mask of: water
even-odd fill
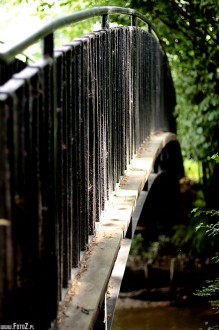
[[[219,323],[219,316],[214,314],[213,310],[202,307],[176,307],[168,305],[158,305],[152,307],[148,306],[136,308],[123,307],[117,308],[114,319],[112,330],[206,330]]]

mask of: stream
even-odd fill
[[[219,323],[219,316],[214,313],[211,309],[206,306],[201,306],[191,307],[193,306],[179,307],[171,306],[169,303],[159,302],[153,305],[145,302],[145,307],[143,302],[130,299],[127,301],[120,299],[115,314],[112,330],[204,330],[211,329]]]

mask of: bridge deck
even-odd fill
[[[113,312],[118,294],[128,255],[131,244],[131,239],[133,235],[147,192],[141,195],[141,192],[149,178],[152,171],[154,163],[158,155],[168,142],[177,140],[175,134],[171,133],[160,133],[150,137],[142,146],[135,158],[131,163],[113,195],[110,199],[102,220],[99,225],[94,239],[92,241],[88,250],[84,256],[77,274],[74,278],[64,301],[60,309],[58,320],[58,329],[63,330],[72,329],[72,325],[76,329],[91,329],[103,302],[105,297],[105,292],[107,292],[106,301],[107,308],[105,318],[106,328],[110,328]],[[129,238],[125,238],[128,229],[131,224],[131,233]]]

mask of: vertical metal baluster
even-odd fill
[[[144,74],[143,70],[144,66],[144,57],[140,55],[143,53],[144,49],[144,40],[142,31],[140,31],[141,38],[140,49],[140,53],[139,55],[140,59],[140,63],[141,81],[141,88],[140,86],[141,92],[141,131],[141,138],[140,142],[141,146],[144,140],[144,138],[145,126],[144,128],[145,122],[145,114],[144,101],[145,97],[144,82]]]
[[[36,110],[36,95],[37,79],[35,75],[36,70],[33,69],[29,79],[26,80],[25,87],[25,116],[24,120],[25,128],[25,135],[24,146],[26,153],[24,167],[25,165],[26,197],[26,202],[27,204],[26,209],[29,215],[27,221],[29,224],[29,228],[27,227],[29,238],[26,248],[29,252],[29,270],[30,274],[28,274],[30,287],[28,300],[30,304],[33,295],[38,296],[39,292],[39,283],[37,274],[38,272],[38,226],[38,179],[37,175],[39,170],[38,165],[39,154],[38,153],[38,141],[37,130],[38,114]],[[32,308],[37,308],[38,304],[38,299],[33,300]],[[35,314],[33,311],[33,318],[38,322]],[[32,221],[29,221],[30,217]],[[56,304],[55,300],[53,304]]]
[[[99,95],[100,99],[99,103],[100,105],[100,143],[99,147],[100,167],[101,178],[100,185],[101,196],[100,197],[101,199],[100,204],[101,202],[101,213],[104,208],[104,195],[105,167],[105,135],[104,137],[105,131],[105,126],[104,128],[105,121],[105,117],[104,96],[104,78],[103,74],[104,66],[104,36],[101,30],[99,33],[99,51],[100,49],[99,58],[99,85],[100,91]]]
[[[133,113],[135,125],[134,129],[135,133],[134,153],[135,151],[135,154],[140,146],[140,122],[139,107],[140,99],[139,101],[140,94],[139,71],[139,34],[137,29],[133,29],[133,50],[132,57],[133,83],[133,103],[134,113]]]
[[[54,37],[53,33],[50,33],[50,34],[46,36],[43,40],[43,51],[44,57],[49,57],[53,58],[54,54]]]
[[[43,69],[44,81],[44,94],[42,111],[44,111],[44,120],[43,124],[45,129],[44,136],[45,140],[41,139],[41,144],[42,150],[40,162],[41,162],[41,169],[43,185],[42,184],[43,193],[42,206],[44,226],[44,243],[45,251],[43,263],[44,261],[44,282],[46,285],[46,289],[48,293],[47,299],[44,300],[44,310],[41,311],[45,316],[45,323],[49,323],[52,318],[55,318],[57,307],[55,303],[50,303],[56,301],[57,295],[56,291],[57,275],[56,245],[55,238],[56,234],[55,219],[55,210],[54,206],[55,198],[55,189],[54,182],[55,178],[54,174],[54,109],[55,105],[54,94],[54,77],[53,64],[48,62]]]
[[[164,90],[163,82],[164,78],[163,72],[164,66],[164,55],[161,49],[159,44],[158,43],[159,54],[160,70],[159,68],[160,74],[159,89],[160,89],[159,93],[160,97],[160,103],[159,108],[161,113],[160,120],[159,130],[165,130],[165,121],[164,100],[164,94],[163,96]],[[159,116],[159,111],[157,114],[158,118]]]
[[[109,29],[109,15],[108,14],[104,14],[103,16],[102,14],[102,22],[101,23],[102,29]]]
[[[134,86],[133,77],[133,70],[132,66],[133,58],[133,44],[134,46],[133,39],[133,32],[134,28],[132,27],[130,27],[129,36],[129,78],[130,82],[129,87],[130,93],[129,91],[130,96],[129,105],[130,128],[130,132],[131,136],[130,139],[130,158],[131,160],[134,156],[135,152],[135,134],[134,129],[135,125],[134,108],[134,99],[133,90]]]
[[[148,135],[149,135],[147,131],[148,124],[147,120],[147,116],[146,99],[147,82],[146,77],[146,63],[145,65],[146,59],[146,49],[145,45],[146,45],[145,35],[145,31],[143,31],[142,36],[142,54],[144,54],[144,56],[142,56],[142,63],[143,81],[143,101],[142,99],[143,105],[144,120],[143,123],[143,132],[142,143],[143,143]]]
[[[156,95],[156,87],[155,85],[156,81],[155,76],[156,66],[155,59],[156,61],[155,50],[155,42],[152,36],[151,38],[151,50],[150,48],[151,54],[151,64],[150,62],[151,72],[150,79],[152,88],[151,89],[151,95],[152,95],[151,99],[152,103],[151,110],[151,131],[154,131],[155,129],[155,118],[154,116],[156,104],[155,93]]]
[[[61,149],[62,148],[63,173],[63,185],[62,189],[63,195],[62,194],[63,202],[63,212],[62,210],[63,216],[63,252],[64,262],[63,267],[64,265],[63,272],[63,287],[66,288],[68,287],[68,282],[70,269],[69,258],[69,239],[68,220],[69,222],[68,215],[68,193],[69,189],[68,184],[68,167],[69,169],[68,160],[68,145],[67,141],[68,137],[68,97],[69,89],[68,74],[69,70],[67,67],[67,60],[66,51],[63,54],[63,87],[64,85],[63,92],[63,120],[62,135],[63,137]]]
[[[100,202],[99,183],[98,178],[100,178],[99,171],[99,155],[98,151],[99,135],[98,126],[99,128],[99,106],[98,102],[99,92],[98,83],[99,85],[98,76],[98,64],[99,46],[98,48],[99,42],[99,34],[95,32],[94,47],[93,61],[94,69],[94,82],[93,80],[94,88],[94,100],[93,117],[92,115],[93,121],[93,175],[93,188],[94,186],[93,195],[94,219],[94,221],[99,221],[100,211]]]
[[[145,32],[145,42],[144,40],[145,48],[145,90],[145,108],[147,121],[146,130],[146,135],[147,137],[150,133],[150,115],[151,109],[150,111],[151,105],[151,94],[150,75],[150,39],[148,33]]]
[[[111,77],[113,77],[112,82],[112,91],[111,89],[112,95],[112,100],[111,121],[111,130],[112,128],[111,135],[111,144],[110,148],[111,152],[111,158],[112,178],[112,187],[113,191],[115,189],[116,177],[116,147],[117,143],[116,136],[116,128],[117,130],[116,123],[116,94],[117,82],[115,74],[116,70],[116,32],[115,28],[111,30]]]
[[[126,56],[125,61],[126,65],[125,69],[126,83],[127,84],[126,89],[125,107],[126,115],[125,135],[126,139],[126,154],[125,169],[127,169],[130,162],[130,149],[131,141],[130,122],[130,96],[131,98],[130,91],[130,77],[129,73],[130,65],[130,50],[129,45],[130,35],[130,31],[128,27],[125,30],[126,50]]]
[[[126,27],[125,27],[121,30],[122,44],[123,51],[122,54],[122,69],[123,73],[122,84],[124,91],[122,94],[122,144],[121,148],[122,152],[122,157],[121,176],[124,175],[124,172],[127,167],[126,168],[127,162],[126,164],[127,157],[127,153],[128,137],[126,136],[127,120],[127,109],[126,104],[128,97],[128,90],[127,85],[128,87],[127,74],[126,76],[127,70],[127,59],[126,38]]]
[[[97,204],[96,203],[97,209],[97,217],[98,221],[100,218],[102,207],[102,194],[101,196],[102,190],[101,184],[102,182],[102,177],[101,156],[102,134],[101,136],[102,129],[101,125],[102,123],[101,94],[101,90],[102,86],[101,85],[100,66],[101,58],[100,59],[101,49],[100,35],[98,32],[97,37],[97,46],[96,57],[97,55],[96,61],[97,59],[96,66],[96,75],[97,79],[96,84],[97,82],[96,88],[97,86],[96,93],[97,100],[96,104],[97,108],[96,109],[96,129],[96,138],[95,136],[96,152],[95,150],[97,160],[96,165],[97,166],[96,170],[97,192],[96,196]]]
[[[83,54],[84,50],[83,47],[83,43],[80,39],[80,52],[78,58],[78,93],[79,91],[78,98],[78,135],[77,133],[78,141],[78,150],[79,154],[78,161],[78,167],[81,169],[78,169],[79,175],[78,187],[78,191],[80,195],[79,199],[80,215],[80,251],[85,249],[85,216],[86,204],[85,197],[86,199],[85,192],[85,175],[84,142],[84,70],[83,63],[84,59]]]
[[[14,244],[12,234],[12,214],[13,210],[12,205],[12,198],[13,190],[11,184],[13,181],[13,170],[10,165],[11,161],[13,162],[13,149],[11,143],[13,136],[13,131],[11,126],[13,118],[12,112],[7,102],[8,96],[2,93],[0,96],[0,169],[1,176],[0,197],[1,202],[0,205],[0,261],[0,291],[1,295],[0,306],[0,319],[5,324],[9,323],[14,314],[14,299],[13,295],[15,288],[14,286],[16,277],[14,261]]]
[[[25,126],[24,119],[24,115],[25,111],[24,106],[24,92],[21,87],[19,91],[15,91],[12,97],[12,108],[14,120],[13,122],[14,138],[13,142],[14,148],[14,188],[13,205],[14,203],[13,218],[14,225],[13,228],[13,235],[15,239],[15,244],[16,252],[15,256],[16,264],[16,285],[21,287],[20,292],[16,290],[17,296],[17,300],[15,300],[16,308],[15,318],[19,315],[21,320],[24,320],[23,310],[25,306],[30,313],[29,306],[25,302],[28,298],[28,279],[27,268],[29,256],[28,257],[29,248],[26,252],[28,238],[25,237],[28,235],[28,230],[27,215],[24,211],[27,206],[25,191],[25,179],[24,156],[26,151],[24,145]],[[18,306],[18,300],[20,300],[20,304]]]
[[[121,144],[120,148],[121,156],[121,166],[119,175],[122,176],[125,169],[126,148],[126,137],[125,133],[126,127],[126,117],[125,100],[127,96],[126,84],[127,84],[125,73],[125,64],[126,66],[125,59],[125,55],[126,57],[125,50],[125,35],[124,37],[125,32],[124,28],[120,28],[120,49],[122,49],[120,62],[121,64],[121,79],[120,83],[121,85],[120,89],[121,95],[121,127]]]
[[[100,178],[99,184],[100,186],[100,211],[101,213],[104,208],[104,202],[105,198],[104,194],[105,190],[104,186],[105,180],[105,126],[105,116],[104,85],[104,78],[103,74],[104,66],[104,34],[101,30],[99,33],[99,67],[98,65],[99,77],[98,79],[99,83],[99,105],[100,113],[99,111],[100,116],[99,129],[100,133],[99,154]]]
[[[71,269],[71,264],[69,258],[69,234],[70,236],[69,229],[69,206],[68,208],[69,200],[69,189],[70,191],[69,182],[69,175],[68,152],[69,147],[68,142],[68,133],[69,129],[68,114],[69,110],[68,107],[68,103],[69,95],[68,97],[69,89],[69,69],[67,65],[69,64],[68,54],[66,50],[63,53],[63,82],[62,80],[63,88],[63,97],[62,102],[63,110],[63,114],[62,121],[63,119],[62,133],[62,137],[63,137],[61,146],[62,150],[63,172],[63,184],[62,188],[63,208],[62,212],[63,214],[63,262],[64,260],[63,267],[63,288],[67,288]]]
[[[43,142],[45,139],[45,129],[44,110],[43,112],[44,106],[43,100],[44,96],[44,79],[43,70],[38,69],[37,78],[36,90],[37,104],[36,108],[37,114],[37,121],[36,125],[37,133],[37,140],[38,162],[38,171],[37,175],[38,179],[38,231],[39,235],[38,242],[39,266],[38,277],[38,282],[43,284],[43,285],[39,286],[38,300],[39,304],[39,308],[38,312],[40,324],[42,322],[44,315],[43,313],[45,305],[43,298],[44,284],[44,270],[45,256],[44,237],[45,239],[44,232],[44,217],[43,213],[44,191],[44,184],[42,170],[43,165],[42,164],[42,159],[44,158],[43,147]]]
[[[133,32],[133,27],[129,27],[128,31],[129,35],[128,40],[128,51],[129,65],[128,69],[129,83],[129,103],[128,107],[129,115],[129,123],[130,137],[129,156],[129,163],[132,157],[133,159],[134,153],[134,131],[133,133],[135,122],[134,123],[133,108],[133,84],[132,65],[132,58]]]
[[[61,147],[62,151],[63,173],[62,195],[63,203],[63,208],[62,212],[63,216],[63,258],[64,262],[63,275],[63,287],[68,287],[68,282],[71,276],[72,258],[72,196],[73,192],[72,183],[72,148],[71,144],[72,136],[72,112],[71,110],[72,106],[71,102],[72,98],[71,92],[72,93],[71,81],[72,77],[71,70],[71,49],[68,45],[63,48],[63,75],[58,77],[58,81],[62,77],[61,88],[63,89],[62,96],[62,136]]]
[[[81,53],[82,51],[81,58],[82,62],[81,67],[81,116],[80,120],[81,130],[81,198],[80,196],[81,204],[81,250],[85,250],[86,246],[88,242],[88,223],[87,219],[88,213],[87,206],[89,203],[88,197],[89,197],[87,188],[89,180],[89,157],[88,148],[89,146],[87,130],[86,123],[87,125],[88,99],[87,87],[88,73],[88,46],[87,42],[84,37],[81,41]]]
[[[121,174],[122,158],[121,141],[122,143],[122,101],[121,103],[123,91],[122,88],[122,65],[120,48],[121,42],[121,32],[120,28],[117,28],[117,41],[116,39],[117,49],[116,51],[117,55],[117,70],[119,71],[116,71],[118,76],[117,79],[118,85],[117,83],[116,98],[116,108],[117,128],[117,155],[116,159],[117,165],[117,177],[116,182],[119,182]]]
[[[67,186],[64,187],[67,192],[68,222],[68,232],[69,240],[68,244],[69,250],[68,260],[69,264],[69,280],[71,277],[71,270],[75,265],[73,262],[75,252],[76,254],[79,252],[74,250],[74,239],[75,241],[74,230],[75,220],[74,211],[77,215],[77,210],[74,209],[75,203],[75,199],[77,199],[77,193],[75,181],[76,181],[76,174],[74,165],[75,151],[75,147],[74,143],[75,137],[75,133],[74,124],[75,126],[74,117],[74,99],[75,101],[74,92],[74,76],[74,49],[72,45],[66,45],[66,53],[67,58],[66,67],[66,79],[65,83],[66,95],[66,102],[67,134],[67,169],[68,177]]]
[[[144,104],[145,98],[145,82],[144,78],[145,74],[143,71],[144,67],[144,57],[140,54],[143,54],[144,48],[144,43],[143,34],[141,30],[139,31],[140,35],[139,52],[139,60],[140,66],[139,70],[140,74],[140,115],[140,135],[141,133],[140,140],[140,144],[141,146],[143,142],[145,137],[144,138],[145,126],[145,110],[146,110],[144,106],[146,105]]]
[[[89,64],[87,88],[88,98],[88,111],[86,121],[88,128],[87,132],[88,138],[87,136],[88,142],[88,157],[89,161],[88,168],[88,192],[89,196],[88,213],[88,234],[91,235],[94,233],[96,217],[96,210],[95,187],[96,183],[95,176],[95,117],[94,119],[95,113],[95,34],[90,34],[89,36],[90,42],[89,40],[88,58]]]
[[[88,242],[88,238],[90,231],[90,176],[90,171],[92,164],[90,154],[90,129],[91,129],[89,124],[90,114],[90,99],[89,101],[90,94],[90,90],[89,86],[90,80],[90,69],[91,71],[90,64],[90,55],[91,41],[89,37],[86,38],[86,43],[84,57],[85,82],[85,91],[84,89],[86,106],[85,109],[85,118],[84,122],[85,128],[85,156],[86,164],[85,168],[86,178],[86,187],[85,185],[87,199],[86,202],[86,236],[85,245],[84,247],[85,249]]]
[[[136,28],[137,24],[137,19],[136,15],[132,15],[131,18],[131,26],[135,26]]]
[[[153,97],[152,93],[153,89],[152,72],[152,70],[151,65],[153,60],[152,57],[152,49],[151,51],[152,45],[152,37],[149,33],[148,36],[148,72],[148,89],[149,97],[148,95],[149,105],[149,131],[151,132],[152,125],[153,121],[152,113],[153,103]]]
[[[106,166],[107,177],[106,188],[106,199],[109,199],[109,197],[113,190],[112,177],[112,134],[111,136],[112,128],[112,95],[111,74],[111,30],[108,30],[106,34],[106,40],[105,55],[106,59],[105,70],[105,78],[106,100],[106,155],[107,159]]]
[[[68,238],[68,266],[69,264],[68,280],[70,280],[71,276],[72,261],[73,257],[72,255],[73,253],[73,183],[74,179],[73,166],[73,122],[74,124],[73,117],[73,113],[72,109],[73,105],[72,96],[73,87],[72,70],[72,47],[66,46],[66,78],[66,129],[67,133],[66,140],[67,164],[66,162],[67,170],[67,184],[65,188],[67,195],[67,211],[68,221],[67,228],[68,234],[67,232]]]
[[[77,62],[76,58],[77,54],[77,42],[72,43],[72,57],[71,66],[72,78],[71,76],[72,84],[72,91],[71,95],[72,99],[72,109],[69,110],[72,112],[72,121],[73,119],[72,126],[72,163],[73,183],[72,181],[73,187],[73,199],[72,203],[73,211],[72,246],[72,266],[77,268],[79,260],[79,212],[78,197],[77,182],[78,178],[77,169],[77,127],[76,123],[77,119],[76,120],[77,112],[77,106],[76,101],[77,87],[76,68]]]
[[[73,220],[73,257],[72,264],[73,262],[73,267],[77,267],[80,259],[80,238],[81,234],[80,223],[80,181],[81,177],[80,158],[80,113],[79,114],[80,108],[80,79],[79,75],[80,73],[81,63],[80,42],[73,42],[73,50],[74,58],[72,70],[73,74],[73,81],[72,86],[74,86],[73,96],[73,121],[74,125],[73,130],[73,170],[74,180],[73,185],[74,183],[73,192],[74,196],[73,215],[74,219]]]
[[[84,107],[84,149],[85,171],[85,194],[86,198],[85,205],[85,210],[84,233],[84,250],[88,242],[88,236],[91,232],[90,223],[90,217],[94,216],[90,212],[91,198],[90,200],[91,195],[90,190],[91,189],[90,184],[92,172],[91,173],[92,165],[92,159],[91,152],[92,152],[91,148],[92,144],[90,144],[90,131],[92,128],[90,125],[90,105],[93,105],[90,102],[90,95],[91,89],[90,91],[91,75],[91,62],[90,58],[91,54],[91,39],[89,35],[83,38],[84,43],[83,45],[84,49],[83,54],[83,59],[84,81],[84,89],[83,93]]]
[[[107,147],[108,142],[107,129],[108,124],[107,119],[107,96],[108,98],[107,91],[107,35],[106,31],[100,31],[102,48],[101,49],[101,83],[102,89],[101,87],[102,101],[101,99],[102,107],[102,148],[101,152],[102,172],[103,172],[102,179],[102,210],[104,209],[105,203],[107,199],[108,189],[108,154],[108,145]]]
[[[60,301],[62,298],[62,289],[64,286],[64,256],[63,249],[64,241],[63,220],[63,191],[64,187],[63,180],[63,159],[62,155],[63,151],[63,111],[64,103],[63,105],[64,89],[65,84],[64,81],[64,56],[62,51],[55,51],[56,61],[56,70],[57,92],[57,129],[56,164],[56,206],[57,230],[58,235],[57,240],[57,244],[58,266],[58,297]]]
[[[119,145],[118,147],[119,142],[118,137],[119,124],[118,119],[118,109],[119,111],[118,104],[118,96],[117,98],[118,92],[118,78],[119,74],[118,61],[118,30],[119,29],[115,28],[114,33],[114,73],[113,71],[114,77],[114,123],[113,121],[114,128],[113,133],[114,131],[114,143],[113,141],[114,149],[113,147],[114,155],[114,184],[116,184],[117,183],[119,178],[118,177],[118,153]]]
[[[114,77],[112,69],[113,62],[112,37],[112,29],[110,29],[107,34],[108,38],[107,48],[108,64],[107,82],[108,100],[107,108],[108,110],[108,117],[107,122],[108,120],[108,189],[109,189],[108,193],[108,197],[110,196],[113,191],[114,186],[113,179],[113,148],[114,148],[112,136],[113,126],[113,77]]]
[[[155,98],[156,102],[155,111],[155,130],[156,132],[159,128],[160,120],[159,116],[160,106],[160,54],[159,49],[157,44],[156,42],[155,49],[156,62],[155,67]]]

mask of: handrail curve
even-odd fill
[[[44,25],[36,31],[31,33],[31,35],[27,37],[23,40],[12,46],[6,46],[6,49],[0,52],[0,63],[7,63],[11,61],[14,57],[39,40],[45,38],[50,35],[55,31],[67,25],[74,24],[87,19],[92,18],[99,16],[115,14],[122,14],[127,15],[138,18],[147,24],[154,36],[159,40],[159,35],[152,23],[141,13],[133,9],[114,6],[103,6],[101,7],[96,7],[82,11],[52,20]]]

